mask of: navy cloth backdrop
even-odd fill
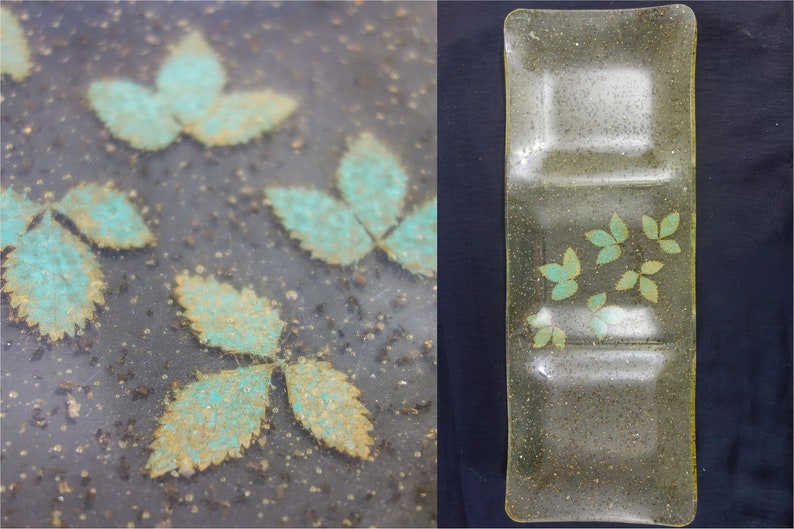
[[[751,527],[792,527],[792,2],[688,2],[698,20],[696,83],[697,182],[697,425],[698,513],[692,526]],[[504,113],[503,20],[515,8],[626,8],[660,4],[607,2],[480,3],[439,2],[439,8],[439,292],[439,526],[514,526],[504,511],[507,428],[505,378]]]

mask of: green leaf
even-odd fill
[[[169,403],[154,434],[154,441],[151,446],[152,452],[145,467],[152,477],[157,477],[174,470],[185,476],[193,475],[195,469],[203,470],[213,464],[217,465],[229,457],[240,457],[243,449],[248,447],[255,436],[259,434],[269,403],[269,390],[273,364],[266,364],[225,371],[210,375],[199,375],[197,381],[178,391],[175,400]]]
[[[674,240],[659,240],[660,247],[665,253],[672,254],[676,254],[681,253],[681,249],[678,243]]]
[[[547,310],[542,310],[536,314],[527,317],[527,323],[532,327],[538,328],[547,326],[551,325],[551,313]]]
[[[641,275],[639,284],[639,288],[641,295],[651,302],[656,303],[658,300],[658,291],[656,283],[652,280]]]
[[[672,212],[665,217],[661,222],[659,230],[659,237],[663,238],[673,234],[678,228],[680,220],[680,216],[678,212]]]
[[[553,300],[558,301],[568,298],[574,295],[578,288],[578,283],[574,280],[569,280],[560,283],[556,285],[552,291],[552,295],[551,296]]]
[[[198,31],[193,31],[178,44],[168,57],[160,69],[156,82],[159,93],[170,111],[183,126],[204,118],[219,97],[226,82],[225,73],[219,59]]]
[[[437,199],[433,199],[415,210],[403,220],[382,244],[383,248],[391,258],[401,264],[412,273],[433,276],[437,270]]]
[[[606,264],[614,261],[621,255],[622,251],[620,246],[616,245],[604,247],[598,254],[596,264]]]
[[[552,334],[552,341],[553,345],[561,349],[565,347],[566,341],[566,333],[561,328],[557,327],[553,327]]]
[[[4,7],[0,7],[0,73],[9,75],[17,82],[24,80],[31,72],[32,66],[28,44],[22,27],[17,19],[10,10]]]
[[[605,322],[600,319],[597,315],[593,315],[590,320],[589,324],[595,335],[599,340],[603,340],[606,336],[608,330]]]
[[[664,264],[660,261],[656,261],[650,260],[652,261],[645,261],[641,266],[641,270],[640,270],[643,275],[652,275],[656,273],[663,268]]]
[[[540,272],[547,278],[552,281],[557,283],[566,281],[570,279],[569,272],[562,266],[556,263],[550,263],[539,267]]]
[[[581,267],[580,262],[574,250],[569,247],[566,251],[563,258],[563,266],[568,273],[571,279],[577,277],[581,272]]]
[[[592,296],[587,300],[586,305],[588,309],[592,312],[596,311],[604,305],[606,301],[606,293],[601,293]]]
[[[624,242],[628,237],[629,232],[627,227],[625,223],[616,213],[613,214],[610,220],[610,230],[613,236],[618,243]]]
[[[245,92],[222,95],[206,114],[184,127],[185,132],[193,136],[207,146],[234,145],[245,143],[258,136],[273,129],[295,110],[297,103],[294,99],[271,91],[260,91],[258,92]]]
[[[180,134],[180,125],[174,119],[162,99],[149,89],[129,81],[112,80],[92,82],[88,91],[88,101],[97,115],[113,135],[129,143],[135,148],[143,150],[159,150],[169,145]]]
[[[2,213],[2,218],[0,222],[0,249],[4,250],[7,246],[16,246],[20,236],[24,234],[35,216],[45,208],[29,200],[23,195],[16,193],[13,189],[0,187],[0,210]]]
[[[637,272],[629,270],[624,273],[618,282],[615,287],[616,290],[627,290],[633,288],[637,282],[637,281],[640,276]]]
[[[85,244],[54,221],[48,210],[37,226],[20,237],[14,250],[9,254],[6,264],[4,292],[10,293],[10,305],[17,310],[18,318],[26,320],[29,326],[38,325],[40,334],[49,336],[52,341],[60,339],[65,335],[75,335],[75,327],[83,328],[86,322],[93,318],[96,310],[95,304],[104,304],[105,280],[94,255]]]
[[[591,243],[599,247],[605,247],[616,244],[615,238],[602,229],[596,229],[598,230],[593,230],[586,233],[585,236]]]
[[[358,261],[373,248],[374,242],[362,225],[343,203],[320,191],[305,189],[269,188],[264,192],[274,212],[290,233],[291,237],[299,241],[301,248],[310,252],[313,257],[321,259],[331,264],[347,265]]]
[[[267,299],[258,297],[251,289],[244,288],[239,292],[228,284],[220,283],[213,277],[205,278],[183,274],[176,277],[176,285],[175,292],[177,300],[185,309],[185,315],[191,322],[193,328],[199,335],[201,342],[234,353],[254,355],[265,358],[275,358],[278,342],[284,324],[279,318],[279,313]]]
[[[108,247],[116,249],[137,248],[153,243],[155,239],[142,218],[127,199],[124,193],[117,191],[111,183],[101,186],[94,183],[81,185],[71,190],[56,207],[58,211],[70,218],[79,230],[100,247]]]
[[[656,240],[659,238],[659,234],[657,222],[652,218],[646,215],[642,215],[642,223],[643,231],[646,237],[652,240]]]
[[[598,313],[598,317],[603,321],[608,324],[617,324],[621,322],[625,319],[626,315],[625,310],[619,307],[615,306],[608,306],[601,309]]]
[[[401,211],[406,191],[407,177],[394,154],[369,133],[365,132],[350,145],[347,152],[341,161],[337,171],[338,185],[341,194],[354,213],[374,238],[380,239],[390,227],[394,225]]]
[[[325,445],[354,457],[365,459],[369,457],[374,442],[370,432],[373,426],[367,418],[367,410],[358,399],[360,391],[348,381],[345,374],[336,370],[328,362],[307,361],[283,366],[290,403],[296,419]]]
[[[545,327],[540,328],[536,333],[533,340],[533,348],[540,348],[546,345],[551,339],[553,335],[553,327],[550,325]]]

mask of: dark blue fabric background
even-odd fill
[[[699,506],[693,526],[792,527],[792,2],[688,2],[698,20],[696,91],[697,160],[697,455]],[[439,525],[444,526],[514,526],[504,511],[507,425],[505,379],[504,117],[503,18],[519,6],[554,9],[642,7],[655,3],[440,3],[439,8],[439,339]]]

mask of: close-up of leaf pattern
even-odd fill
[[[542,274],[548,279],[556,284],[552,291],[551,296],[553,300],[558,301],[571,297],[578,291],[578,284],[575,279],[581,272],[581,267],[580,262],[573,248],[568,247],[564,254],[562,264],[552,263],[544,265],[539,268]]]
[[[608,325],[612,325],[621,323],[626,318],[626,311],[620,307],[612,305],[610,306],[605,306],[607,297],[606,293],[601,293],[591,296],[587,301],[587,308],[592,314],[589,325],[598,339],[602,340],[606,338],[608,330]]]
[[[55,220],[53,210],[70,219],[84,236],[99,247],[106,247],[116,250],[144,247],[154,242],[154,236],[124,194],[118,191],[110,183],[103,186],[96,184],[82,184],[70,191],[60,203],[39,205],[10,189],[2,188],[1,202],[3,221],[0,233],[3,249],[11,248],[3,265],[4,291],[9,294],[10,304],[16,311],[16,317],[30,326],[38,325],[40,334],[54,340],[73,335],[95,316],[96,306],[104,303],[105,280],[97,259],[84,242]],[[43,211],[39,223],[33,224],[34,220]]]
[[[643,214],[642,221],[643,231],[647,238],[658,241],[661,248],[665,253],[672,254],[678,254],[682,251],[677,241],[667,238],[677,231],[680,221],[680,216],[678,212],[674,211],[663,218],[659,224],[654,218]]]
[[[624,221],[614,212],[609,223],[610,232],[609,233],[602,229],[593,230],[586,233],[585,237],[594,245],[601,248],[597,258],[597,264],[605,264],[614,261],[620,256],[622,252],[620,244],[626,241],[629,235],[628,229]]]
[[[271,187],[265,190],[268,203],[293,238],[299,241],[301,248],[311,253],[312,257],[334,264],[349,265],[359,260],[376,247],[381,248],[391,258],[413,273],[431,276],[437,271],[437,200],[433,199],[419,206],[400,220],[407,190],[407,178],[395,156],[370,133],[364,133],[352,142],[337,171],[337,183],[342,200],[316,189]]]
[[[87,95],[90,106],[113,135],[142,150],[159,150],[165,148],[183,132],[208,146],[235,145],[245,143],[273,129],[296,109],[297,103],[294,99],[271,90],[249,91],[225,93],[226,75],[219,58],[198,31],[191,31],[170,53],[159,70],[155,91],[134,82],[117,79],[97,80],[89,86]]]
[[[269,300],[259,297],[250,289],[238,290],[211,277],[183,274],[176,277],[176,299],[185,309],[185,315],[202,342],[227,352],[250,355],[256,364],[215,374],[201,374],[196,381],[177,392],[173,401],[169,402],[157,428],[146,468],[152,478],[174,471],[184,477],[240,455],[259,433],[268,409],[271,378],[276,371],[284,373],[290,403],[295,419],[324,445],[356,458],[367,459],[371,453],[373,441],[367,410],[359,400],[360,391],[328,362],[301,359],[297,363],[278,359],[279,347],[278,340],[285,324]]]
[[[564,348],[566,343],[566,332],[561,328],[553,325],[550,311],[544,309],[537,313],[527,317],[527,323],[536,330],[533,340],[533,348],[540,348],[546,346],[551,341],[554,346],[560,349]]]
[[[642,263],[639,272],[631,270],[625,272],[617,283],[615,289],[619,291],[632,289],[637,284],[640,294],[646,299],[654,303],[658,303],[658,288],[656,282],[646,276],[655,274],[663,268],[664,264],[658,261],[646,261]]]

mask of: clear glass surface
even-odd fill
[[[645,9],[591,11],[515,10],[505,20],[505,54],[507,95],[506,210],[508,270],[507,311],[509,443],[506,512],[517,521],[597,521],[685,525],[693,521],[696,505],[694,414],[695,336],[695,227],[694,56],[697,23],[690,9],[679,4]]]

